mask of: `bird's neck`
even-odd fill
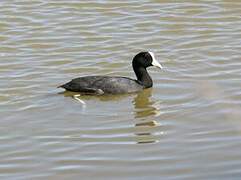
[[[153,83],[152,80],[147,71],[146,68],[142,67],[136,67],[138,68],[134,68],[134,71],[136,75],[137,79],[144,87],[144,88],[148,88],[152,87]]]

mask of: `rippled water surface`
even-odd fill
[[[0,179],[111,179],[241,179],[241,4],[239,0],[221,1],[215,0],[191,1],[180,1],[134,0],[124,1],[114,0],[110,1],[100,0],[81,1],[75,0],[37,0],[33,1],[21,0],[1,0],[0,5],[0,113]],[[137,94],[118,96],[106,96],[100,97],[82,96],[85,106],[73,98],[74,93],[55,88],[75,77],[96,74],[115,75],[135,77],[131,65],[132,58],[138,51],[151,50],[164,67],[163,71],[153,68],[148,69],[154,81],[154,87]]]

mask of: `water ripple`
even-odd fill
[[[80,177],[91,179],[98,177],[102,179],[130,179],[239,179],[240,175],[240,102],[240,75],[241,71],[240,50],[241,26],[240,22],[241,3],[237,1],[190,1],[186,2],[146,0],[114,1],[97,0],[85,1],[47,0],[25,1],[0,1],[0,86],[0,111],[1,115],[0,128],[0,176],[5,179],[64,179]],[[152,68],[148,69],[154,81],[154,89],[138,94],[125,96],[93,97],[85,96],[81,98],[87,103],[85,108],[72,98],[73,93],[61,93],[57,86],[77,76],[97,74],[117,75],[135,77],[130,63],[134,55],[141,50],[152,50],[164,67],[163,72]]]

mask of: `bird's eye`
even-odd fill
[[[149,61],[153,60],[152,59],[152,58],[149,53],[145,53],[145,58]]]
[[[145,53],[144,56],[145,58],[149,58],[149,54],[147,53]]]

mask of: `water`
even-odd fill
[[[0,2],[0,96],[0,179],[7,179],[129,179],[241,179],[241,157],[241,90],[241,2],[233,0],[229,1],[206,0],[200,1],[149,1],[143,0],[117,1],[91,0],[93,1],[61,0],[11,1],[4,0]],[[100,97],[83,96],[86,106],[71,98],[74,94],[55,88],[75,77],[95,74],[116,75],[134,77],[131,65],[132,57],[141,50],[152,50],[163,67],[163,71],[153,68],[148,69],[154,81],[154,87],[138,94]]]

